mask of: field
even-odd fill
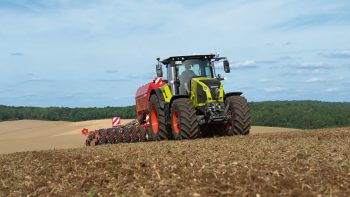
[[[57,149],[72,148],[76,148],[85,146],[85,137],[81,133],[82,128],[87,128],[92,130],[111,127],[111,119],[104,119],[98,120],[76,122],[54,121],[23,120],[17,121],[12,121],[0,122],[0,154],[25,151],[44,150]],[[265,127],[253,127],[252,133],[259,133],[289,131],[299,131],[296,129]],[[132,120],[122,120],[121,124],[126,124]]]
[[[180,196],[329,196],[350,196],[350,178],[350,128],[298,131],[286,129],[255,127],[251,136],[242,136],[202,139],[187,141],[171,141],[108,145],[102,146],[14,153],[0,155],[0,196],[17,196],[24,195],[39,196],[43,195],[56,196]],[[67,136],[66,130],[61,131]]]
[[[24,151],[70,148],[84,147],[85,137],[81,133],[82,128],[87,128],[91,130],[103,128],[111,127],[111,119],[106,119],[104,120],[99,120],[76,122],[52,121],[25,120],[0,122],[0,154]],[[122,120],[123,125],[131,120]]]

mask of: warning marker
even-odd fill
[[[120,126],[121,122],[120,117],[114,117],[112,120],[112,127],[116,127]]]

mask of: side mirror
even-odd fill
[[[157,77],[163,77],[163,72],[161,63],[160,62],[156,65],[156,69]]]
[[[224,60],[223,63],[225,73],[230,73],[230,66],[228,60]]]

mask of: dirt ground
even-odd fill
[[[107,119],[103,120],[99,120],[76,122],[52,121],[25,120],[0,122],[0,154],[16,152],[42,150],[83,147],[85,142],[85,137],[81,133],[81,129],[86,128],[92,130],[111,127],[112,119]],[[121,123],[126,124],[132,120],[122,120]]]
[[[28,120],[14,121],[0,122],[0,154],[18,152],[27,151],[72,148],[83,147],[85,144],[85,138],[81,133],[81,129],[86,128],[92,130],[111,127],[111,119],[104,120],[84,121],[81,122],[47,121]],[[293,129],[266,127],[252,127],[252,133],[261,133],[287,131],[298,131]],[[120,123],[125,124],[132,120],[122,120]]]
[[[69,149],[25,152],[0,155],[0,196],[138,196],[285,196],[350,196],[350,128],[328,129],[297,132],[266,132],[245,136],[224,137],[186,141],[170,141],[107,145]]]

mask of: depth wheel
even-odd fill
[[[130,128],[125,127],[124,129],[123,127],[123,133],[124,137],[123,142],[128,143],[132,142],[131,141],[130,132]]]
[[[136,129],[137,129],[136,126],[131,126],[130,130],[131,138],[131,142],[133,142],[134,143],[139,141],[139,140]]]
[[[171,122],[172,134],[175,140],[188,139],[194,139],[198,137],[199,133],[199,127],[196,115],[196,111],[191,100],[187,98],[179,98],[173,102],[171,110]]]
[[[115,132],[113,128],[108,128],[107,130],[107,134],[106,138],[108,135],[107,143],[110,144],[114,144],[115,140],[114,139]]]
[[[115,143],[121,143],[123,139],[122,140],[121,128],[116,128],[115,131],[114,139]]]
[[[138,134],[140,143],[141,142],[143,142],[147,140],[146,137],[147,134],[144,126],[142,125],[141,124],[138,128]]]
[[[105,129],[99,129],[98,132],[100,137],[99,140],[99,145],[104,144],[106,144],[106,138],[104,134]]]
[[[165,114],[164,109],[161,109],[159,102],[160,102],[157,96],[156,95],[152,95],[150,101],[149,114],[150,112],[150,121],[151,127],[150,125],[151,131],[151,139],[156,141],[166,139],[168,139],[168,133],[166,129]]]

